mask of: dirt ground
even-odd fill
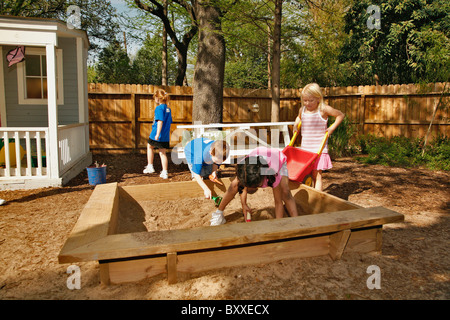
[[[88,183],[87,173],[83,172],[64,187],[22,191],[0,191],[0,197],[8,202],[0,208],[0,299],[204,299],[260,299],[265,300],[330,299],[351,300],[406,299],[445,300],[450,299],[450,219],[450,173],[417,169],[391,168],[375,165],[363,165],[350,158],[334,159],[334,168],[324,175],[324,191],[364,207],[383,206],[405,215],[405,221],[384,226],[382,254],[345,253],[339,261],[332,261],[328,256],[300,259],[288,259],[273,263],[215,270],[194,275],[187,280],[170,286],[163,275],[129,284],[102,286],[99,281],[99,268],[96,262],[77,263],[81,271],[81,290],[69,290],[67,286],[67,264],[58,264],[57,256],[94,189]],[[108,165],[107,182],[117,181],[121,185],[160,183],[191,180],[186,165],[170,166],[168,180],[162,180],[157,173],[150,175],[141,174],[146,162],[146,155],[119,155],[115,156],[94,156],[94,160]],[[381,289],[368,289],[366,280],[372,275],[366,271],[372,265],[379,266],[381,273]],[[155,168],[160,169],[159,156],[155,156]],[[148,224],[157,221],[158,217],[149,217]],[[209,216],[205,215],[203,223],[208,223]],[[182,227],[189,227],[188,218]],[[149,201],[147,211],[153,210]],[[231,170],[226,170],[225,174],[231,174]]]

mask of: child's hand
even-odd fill
[[[251,220],[252,209],[246,204],[244,206],[243,204],[243,209],[244,217],[246,222],[250,222]]]
[[[210,189],[204,189],[204,194],[205,198],[210,199],[212,198],[212,193]]]
[[[243,208],[243,212],[245,217],[247,216],[247,212],[248,213],[252,214],[252,209],[246,204],[245,204],[241,207]]]
[[[332,136],[330,135],[335,131],[333,130],[335,129],[330,127],[326,129],[326,132],[328,132],[328,136]]]
[[[217,183],[221,185],[223,185],[223,183],[218,180],[217,177],[217,173],[215,170],[210,176],[209,174],[209,179],[213,182]]]

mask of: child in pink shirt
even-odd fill
[[[217,211],[212,214],[211,225],[218,225],[226,223],[223,212],[230,201],[239,193],[244,215],[246,221],[251,221],[251,216],[252,210],[247,203],[247,194],[253,194],[260,188],[272,187],[273,191],[276,218],[282,218],[284,214],[283,201],[290,216],[298,216],[297,207],[295,200],[290,192],[288,174],[286,162],[286,157],[280,150],[263,147],[259,147],[255,149],[246,157],[237,164],[236,173],[236,177],[232,182],[224,196]]]
[[[301,131],[302,139],[301,148],[316,154],[319,150],[326,131],[330,136],[341,123],[345,116],[342,112],[329,106],[324,103],[324,99],[319,84],[312,83],[305,86],[302,91],[302,106],[300,109],[294,125],[294,134],[298,129],[298,125],[301,120]],[[323,170],[328,170],[332,168],[331,158],[328,153],[328,141],[327,141],[320,157],[315,163],[315,166],[312,172],[312,176],[317,190],[322,191],[322,174]],[[328,116],[335,117],[335,122],[328,128]]]

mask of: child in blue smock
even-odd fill
[[[188,166],[191,172],[192,177],[200,186],[203,189],[205,197],[210,199],[212,195],[211,191],[205,183],[204,184],[203,178],[208,178],[211,174],[216,177],[219,166],[227,159],[229,152],[229,147],[227,142],[223,140],[219,140],[215,141],[203,138],[197,138],[192,140],[185,146],[184,151]]]
[[[154,97],[157,106],[154,113],[154,121],[152,126],[152,130],[149,137],[147,147],[147,155],[148,163],[143,172],[144,173],[154,173],[155,171],[153,164],[154,156],[153,149],[159,149],[159,153],[161,160],[162,169],[160,177],[164,179],[168,179],[168,160],[166,151],[170,146],[170,129],[172,121],[171,110],[167,104],[169,97],[167,93],[164,90],[160,89],[155,92]]]

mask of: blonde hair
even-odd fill
[[[228,157],[229,151],[229,147],[228,143],[224,140],[217,140],[212,143],[210,151],[212,156],[215,156],[222,159],[222,161],[225,161]]]
[[[324,98],[321,90],[319,85],[316,83],[310,83],[305,86],[302,91],[301,97],[302,103],[302,105],[304,105],[303,100],[304,95],[309,95],[319,99],[319,110],[321,111],[324,109],[325,105]]]
[[[158,89],[154,94],[154,98],[158,98],[162,103],[167,103],[170,99],[168,93],[162,89]]]

